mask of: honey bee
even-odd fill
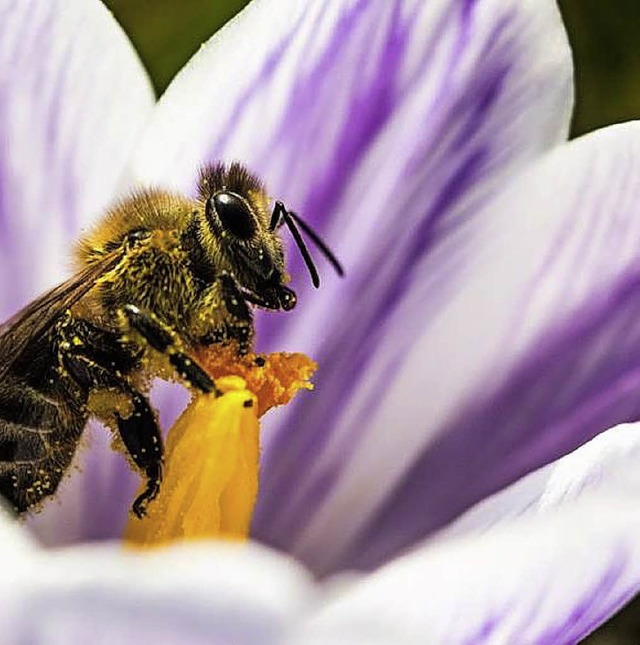
[[[289,287],[279,229],[285,224],[296,242],[316,288],[319,284],[318,273],[300,233],[301,228],[341,275],[342,267],[324,243],[304,221],[278,201],[271,211],[263,183],[239,163],[210,165],[201,170],[196,199],[155,189],[138,191],[105,214],[97,226],[82,238],[75,249],[76,272],[72,277],[30,303],[0,327],[0,492],[20,514],[54,493],[70,465],[89,416],[99,416],[116,430],[131,460],[146,479],[146,487],[133,503],[132,510],[139,518],[158,493],[162,477],[163,447],[156,416],[143,392],[152,377],[165,375],[168,368],[195,390],[217,393],[214,381],[192,357],[195,348],[234,342],[239,354],[248,353],[253,341],[252,307],[289,311],[296,305],[296,294]],[[91,403],[106,392],[107,410]]]

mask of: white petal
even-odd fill
[[[468,643],[503,645],[507,643],[575,643],[597,627],[640,589],[640,508],[637,502],[640,489],[636,489],[636,496],[632,503],[623,503],[615,498],[594,498],[566,510],[491,531],[483,536],[439,542],[393,562],[331,600],[302,626],[292,643],[421,643],[454,645]]]
[[[313,588],[310,578],[294,561],[254,545],[226,544],[220,542],[195,544],[150,552],[125,551],[118,547],[74,548],[56,552],[43,552],[38,562],[22,573],[23,583],[18,592],[20,602],[13,617],[9,642],[36,642],[42,645],[65,643],[233,643],[238,645],[279,642],[284,631],[307,605]]]
[[[3,502],[0,502],[0,560],[5,564],[20,554],[27,555],[35,551],[36,545],[28,533],[22,526],[20,521],[16,519]]]
[[[123,172],[137,138],[154,104],[154,98],[146,75],[130,43],[104,5],[97,0],[0,0],[0,316],[8,314],[43,288],[62,278],[69,261],[70,243],[80,230],[109,204],[124,179]]]
[[[6,638],[16,611],[20,609],[19,591],[23,583],[25,574],[39,558],[39,551],[35,543],[30,537],[28,533],[5,507],[4,503],[0,503],[0,642],[5,643],[9,642]]]

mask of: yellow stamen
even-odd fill
[[[309,379],[315,369],[313,361],[300,354],[274,354],[256,359],[254,355],[238,358],[232,348],[202,353],[198,358],[201,364],[215,379],[222,396],[197,395],[168,433],[165,451],[164,477],[159,495],[148,507],[148,515],[141,520],[131,516],[125,532],[125,542],[140,546],[153,546],[183,539],[214,538],[243,539],[247,536],[258,491],[259,457],[260,449],[258,417],[272,407],[287,403],[299,389],[312,389]]]

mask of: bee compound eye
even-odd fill
[[[237,238],[245,240],[253,237],[256,232],[256,222],[249,206],[243,198],[236,194],[228,191],[220,191],[211,197],[212,205],[224,229],[229,232]]]

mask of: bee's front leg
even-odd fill
[[[247,354],[251,348],[253,340],[253,316],[244,296],[239,287],[234,277],[227,272],[223,272],[218,276],[217,281],[220,286],[220,291],[226,311],[228,315],[226,325],[230,338],[236,341],[238,346],[238,353],[242,355]]]
[[[197,308],[196,318],[202,325],[200,336],[200,342],[204,345],[234,341],[237,345],[239,355],[247,354],[251,349],[253,341],[253,317],[245,296],[234,278],[230,273],[223,271],[216,278],[214,282],[200,297]]]

